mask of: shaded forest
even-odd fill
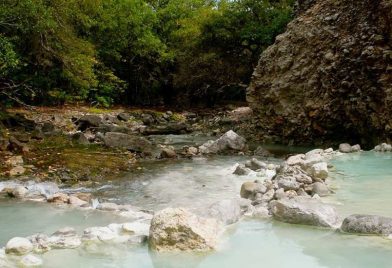
[[[284,31],[286,25],[293,17],[294,0],[242,0],[236,1],[186,0],[3,0],[0,9],[0,94],[3,107],[14,105],[20,102],[36,105],[60,105],[66,103],[79,103],[107,107],[115,104],[128,105],[147,105],[200,104],[211,106],[222,100],[245,100],[245,90],[260,54],[266,47],[272,44],[276,35]]]

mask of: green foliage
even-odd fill
[[[66,102],[83,101],[106,107],[116,103],[139,104],[153,104],[162,99],[166,100],[180,95],[191,99],[195,96],[213,99],[223,91],[228,92],[230,88],[240,87],[247,82],[261,52],[274,41],[275,36],[283,31],[292,14],[293,0],[237,0],[233,1],[189,0],[58,0],[54,1],[40,0],[2,0],[0,7],[0,81],[12,81],[35,91],[34,98],[27,98],[31,91],[20,90],[23,100],[42,104],[46,103],[59,104]]]
[[[8,73],[17,68],[19,64],[19,60],[17,55],[12,44],[7,38],[0,34],[0,76],[4,76],[8,75]]]

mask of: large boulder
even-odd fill
[[[340,229],[344,232],[351,233],[365,234],[372,235],[388,235],[392,234],[392,218],[385,217],[373,215],[366,215],[354,214],[356,215],[351,215],[345,218]]]
[[[104,137],[104,141],[105,145],[109,147],[122,148],[129,150],[133,152],[150,154],[152,151],[152,146],[151,142],[146,139],[142,137],[129,135],[124,133],[112,132],[107,132]]]
[[[161,251],[207,251],[215,249],[220,231],[221,226],[216,219],[212,219],[202,218],[182,208],[167,208],[156,213],[151,222],[149,241],[149,245],[152,250]]]
[[[242,151],[246,149],[246,139],[240,136],[236,133],[234,131],[230,130],[223,135],[221,137],[214,141],[209,141],[199,147],[199,151],[203,154],[214,154],[223,152],[229,150],[238,151]]]
[[[270,205],[272,214],[275,219],[284,222],[295,224],[299,224],[317,226],[323,227],[336,228],[338,223],[338,218],[337,214],[335,210],[332,206],[322,203],[318,200],[312,198],[306,197],[294,197],[289,199],[285,198],[278,200],[271,201]]]
[[[286,32],[276,37],[275,43],[264,51],[254,72],[247,93],[247,100],[255,115],[253,134],[265,139],[272,138],[277,142],[301,144],[302,143],[344,140],[360,142],[367,147],[382,138],[392,138],[392,88],[391,61],[392,33],[391,29],[392,7],[390,0],[307,0],[301,0],[299,16],[287,25]]]

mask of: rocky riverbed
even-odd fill
[[[342,144],[336,149],[316,149],[282,158],[275,158],[259,147],[249,145],[245,139],[231,130],[216,137],[197,138],[198,134],[164,135],[158,136],[163,145],[151,144],[159,149],[153,158],[135,151],[135,171],[127,172],[111,181],[103,180],[90,184],[68,184],[53,180],[40,181],[27,176],[0,182],[0,211],[6,218],[0,238],[4,247],[0,252],[0,266],[9,267],[21,266],[26,267],[67,267],[84,264],[88,267],[101,267],[107,263],[113,263],[114,267],[124,266],[149,267],[183,267],[185,262],[191,267],[214,267],[219,266],[236,267],[246,260],[263,261],[271,265],[286,267],[291,261],[278,261],[282,248],[289,252],[288,260],[295,260],[307,267],[336,267],[338,259],[343,267],[366,267],[367,263],[378,263],[377,267],[390,267],[389,258],[384,257],[392,249],[389,237],[392,224],[391,214],[384,205],[379,210],[367,209],[367,197],[370,204],[378,196],[384,197],[382,184],[373,183],[378,191],[372,195],[371,188],[365,187],[365,195],[352,197],[351,189],[358,190],[352,184],[359,186],[357,181],[349,183],[340,174],[351,176],[349,166],[367,168],[357,170],[359,175],[368,170],[387,176],[389,170],[385,169],[391,158],[389,144],[382,144],[376,147],[373,152],[363,152],[359,145]],[[16,155],[7,156],[7,165],[23,166],[24,154]],[[362,264],[349,262],[350,256],[359,250],[369,254],[360,257]],[[341,253],[335,249],[344,245],[349,254],[342,259]],[[360,199],[363,205],[361,210],[351,205]],[[373,167],[374,162],[381,162],[384,168],[379,170]],[[47,228],[37,228],[41,220]],[[288,245],[281,247],[281,241],[289,241]],[[65,256],[69,256],[61,263],[57,261]],[[261,253],[255,249],[260,247],[266,252]],[[357,235],[371,235],[368,239]],[[319,246],[321,240],[326,247]],[[137,265],[133,262],[135,258],[139,261]],[[370,180],[365,172],[366,181]],[[15,228],[10,227],[16,221]],[[358,247],[358,240],[363,244]]]

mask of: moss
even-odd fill
[[[134,155],[127,152],[114,150],[95,144],[86,146],[73,143],[68,137],[60,135],[56,136],[48,137],[41,141],[32,142],[32,149],[27,158],[28,163],[33,165],[42,171],[63,171],[65,170],[78,180],[84,179],[92,180],[113,179],[122,172],[132,169],[132,165],[135,161]]]
[[[177,113],[173,113],[172,117],[171,115],[171,120],[178,121],[186,121],[186,117],[182,114]]]
[[[104,114],[113,112],[113,110],[109,109],[100,108],[94,107],[89,107],[87,110],[87,112],[95,114]]]

